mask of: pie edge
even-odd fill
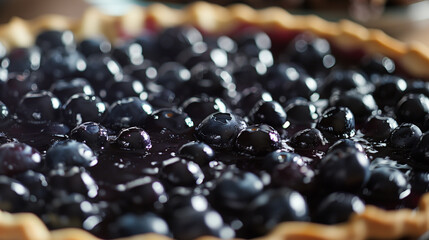
[[[380,30],[368,29],[351,21],[343,20],[337,23],[328,22],[316,16],[293,16],[281,8],[273,7],[260,10],[256,10],[246,5],[236,4],[226,7],[204,2],[196,2],[187,6],[182,10],[174,9],[162,4],[154,4],[144,8],[134,8],[126,14],[121,16],[108,16],[93,8],[88,9],[80,20],[76,20],[56,15],[46,15],[33,20],[25,20],[18,18],[13,18],[8,24],[0,25],[0,41],[8,48],[29,46],[33,44],[36,33],[46,29],[70,29],[76,34],[77,38],[90,37],[104,35],[114,42],[127,37],[137,36],[146,26],[149,22],[159,28],[190,24],[208,33],[219,33],[230,30],[241,24],[251,25],[266,30],[274,28],[280,30],[309,32],[328,39],[341,48],[360,47],[370,54],[381,53],[396,60],[406,71],[414,76],[429,80],[429,48],[420,43],[404,43],[388,36]],[[349,239],[354,240],[371,238],[384,239],[394,239],[405,236],[417,237],[429,230],[429,194],[425,194],[421,199],[418,210],[403,209],[394,211],[386,211],[373,206],[367,206],[365,211],[361,214],[353,216],[347,223],[330,226],[312,223],[300,222],[288,222],[280,224],[270,233],[259,239],[295,239],[334,240]],[[0,211],[0,240],[89,240],[98,239],[86,231],[79,229],[65,229],[49,231],[40,218],[30,213],[22,213],[12,214]],[[154,234],[145,234],[121,239],[122,240],[166,240],[171,238]],[[198,239],[217,239],[213,237],[201,237]]]

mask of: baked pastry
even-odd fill
[[[0,77],[5,79],[2,85],[0,167],[0,207],[5,211],[0,213],[0,239],[96,239],[90,232],[102,238],[120,237],[146,232],[159,233],[133,236],[128,239],[191,239],[208,235],[225,238],[348,239],[419,237],[429,230],[427,184],[428,121],[429,103],[426,83],[420,80],[429,78],[429,51],[418,44],[408,45],[395,40],[376,30],[369,30],[347,21],[332,24],[314,16],[293,16],[278,8],[255,10],[245,5],[236,5],[226,8],[199,1],[179,11],[159,4],[118,17],[106,16],[92,9],[78,22],[58,16],[50,16],[30,21],[17,19],[0,28],[0,39],[8,53],[4,53]],[[101,33],[117,46],[113,47],[104,39],[96,39]],[[73,36],[80,39],[76,48]],[[34,44],[40,47],[23,49]]]

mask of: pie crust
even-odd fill
[[[161,4],[154,4],[145,8],[135,8],[123,16],[108,16],[95,9],[88,9],[81,19],[75,20],[55,15],[48,15],[29,21],[17,18],[12,19],[7,25],[0,25],[0,40],[7,48],[31,46],[37,33],[45,29],[70,29],[80,38],[103,35],[116,42],[135,36],[146,30],[156,30],[177,25],[193,25],[206,34],[230,33],[236,29],[245,26],[252,26],[267,31],[274,31],[278,33],[301,32],[310,32],[331,41],[335,46],[347,51],[358,49],[370,54],[380,53],[394,59],[406,73],[416,78],[429,79],[429,49],[420,43],[411,43],[407,44],[394,39],[379,30],[367,29],[350,21],[344,20],[337,23],[328,22],[316,16],[294,16],[280,8],[272,7],[260,10],[255,10],[246,5],[240,4],[224,7],[204,2],[196,2],[182,9],[174,9]],[[260,239],[309,240],[348,240],[371,239],[396,239],[404,237],[417,238],[429,230],[429,194],[425,194],[421,199],[417,210],[404,209],[388,211],[372,206],[367,206],[365,211],[359,215],[355,215],[346,223],[329,226],[314,223],[290,222],[279,224],[272,232]],[[12,214],[0,211],[0,240],[87,240],[98,239],[84,230],[76,229],[65,229],[50,231],[36,215],[29,213]],[[171,238],[154,234],[145,234],[121,239],[124,240],[162,240]],[[214,237],[202,237],[198,239],[217,239]]]

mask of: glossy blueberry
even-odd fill
[[[74,36],[72,32],[70,31],[47,30],[46,30],[37,35],[35,42],[36,46],[37,46],[43,50],[41,51],[47,52],[58,49],[58,48],[63,49],[72,49],[75,47]]]
[[[264,187],[263,183],[259,177],[253,173],[239,170],[226,170],[217,181],[216,185],[212,192],[213,198],[213,203],[218,205],[229,210],[235,210],[237,211],[244,210],[252,200],[262,192]]]
[[[191,118],[185,113],[174,108],[162,108],[164,109],[159,109],[155,111],[150,115],[149,115],[144,123],[144,125],[148,131],[159,131],[163,129],[168,130],[175,134],[181,134],[188,133],[192,132],[194,128],[194,124]]]
[[[377,55],[373,56],[368,56],[364,57],[361,61],[362,68],[368,75],[377,74],[391,74],[395,72],[396,68],[394,61],[390,58],[386,56],[380,55]]]
[[[319,118],[317,125],[317,128],[323,133],[325,137],[330,138],[348,138],[354,136],[356,132],[355,127],[355,119],[353,113],[346,107],[331,107],[323,112],[323,113]]]
[[[77,50],[87,58],[93,55],[99,55],[106,54],[110,52],[112,47],[110,42],[107,40],[103,38],[87,38],[78,43]]]
[[[172,59],[176,57],[181,51],[190,47],[199,42],[202,42],[203,38],[201,34],[198,30],[194,28],[189,26],[190,27],[176,27],[168,28],[163,31],[158,35],[157,44],[161,54],[168,59]]]
[[[82,93],[89,96],[91,95],[95,95],[95,94],[94,90],[86,79],[82,78],[72,78],[74,79],[68,81],[66,80],[60,80],[56,81],[51,85],[50,90],[53,94],[59,98],[62,103],[65,103],[69,98],[75,94],[77,94]]]
[[[335,192],[330,194],[322,200],[318,207],[314,217],[314,221],[325,224],[335,224],[345,222],[347,222],[352,214],[358,214],[362,213],[365,209],[365,205],[363,201],[357,196],[349,193]]]
[[[236,40],[240,51],[247,54],[252,56],[252,53],[258,52],[262,50],[266,50],[270,49],[272,44],[270,38],[266,33],[258,31],[249,31],[241,34],[240,35]]]
[[[3,194],[0,194],[0,207],[3,211],[12,212],[21,212],[25,211],[26,203],[28,202],[30,195],[29,190],[19,182],[6,176],[0,176],[0,192]]]
[[[365,87],[368,87],[368,82],[364,75],[357,71],[353,70],[333,70],[326,78],[322,87],[322,97],[326,98],[331,95],[334,91],[339,91],[340,93],[349,91],[350,90],[355,90],[358,92],[365,92]]]
[[[51,146],[46,153],[46,162],[47,166],[51,168],[63,166],[80,166],[87,167],[95,165],[97,163],[97,159],[92,150],[86,144],[79,142],[75,140],[63,140],[65,141],[60,141]]]
[[[249,229],[258,236],[265,234],[274,228],[279,223],[287,221],[309,221],[309,212],[306,201],[300,193],[287,188],[281,188],[279,189],[271,189],[264,192],[254,199],[247,208],[248,214],[247,220]]]
[[[231,37],[225,35],[221,35],[219,36],[204,36],[205,39],[203,40],[211,47],[216,47],[222,49],[228,53],[229,54],[233,54],[237,52],[237,48],[238,48],[236,41],[231,38]]]
[[[356,151],[365,152],[365,151],[362,145],[359,143],[351,139],[340,139],[331,145],[328,150],[327,153],[332,152],[338,150],[340,150],[344,152],[351,151]]]
[[[164,88],[163,88],[159,91],[157,91],[148,93],[147,97],[147,101],[155,108],[170,108],[176,106],[178,103],[178,98],[176,98],[176,94],[172,91],[168,89]]]
[[[336,61],[334,56],[331,53],[331,48],[329,43],[327,40],[310,35],[302,34],[297,36],[289,46],[286,53],[286,59],[287,59],[304,67],[309,73],[313,75],[326,74],[327,71],[334,66]]]
[[[286,121],[287,116],[282,106],[276,101],[269,101],[259,100],[255,105],[249,112],[249,117],[250,121],[256,124],[263,124],[261,123],[267,124],[275,128],[281,128]]]
[[[253,59],[249,62],[247,62],[234,69],[233,75],[236,81],[238,91],[239,90],[247,88],[251,88],[253,86],[254,86],[260,82],[264,75],[267,71],[267,66],[263,63],[255,59]]]
[[[121,66],[116,61],[111,58],[107,56],[92,56],[87,59],[87,67],[83,75],[91,84],[94,89],[98,91],[103,89],[105,84],[107,80],[113,79],[120,80],[123,76],[123,70]]]
[[[75,94],[67,100],[67,102],[63,105],[62,114],[65,123],[72,127],[76,126],[85,122],[91,121],[100,123],[104,119],[107,108],[106,103],[102,102],[100,98],[96,96],[90,96],[83,94]]]
[[[289,121],[294,124],[298,124],[315,123],[318,118],[318,115],[316,106],[312,103],[308,101],[301,99],[298,98],[293,101],[286,106],[284,110],[288,117],[288,121]]]
[[[426,164],[428,164],[429,162],[429,132],[425,132],[420,138],[418,143],[414,150],[413,151],[412,155],[414,160],[421,163]]]
[[[235,107],[238,112],[241,116],[248,115],[248,114],[253,107],[261,100],[268,102],[273,101],[271,94],[264,90],[258,87],[252,87],[244,89],[241,93],[241,95],[237,96],[236,100],[234,102]]]
[[[92,122],[86,122],[77,126],[73,129],[71,130],[70,134],[70,138],[80,142],[84,143],[93,149],[96,150],[100,149],[104,147],[108,140],[108,136],[107,129],[103,126],[98,123]]]
[[[407,94],[401,98],[397,104],[395,111],[397,117],[400,122],[409,122],[417,125],[418,126],[422,126],[424,122],[426,116],[429,112],[429,98],[422,94]]]
[[[124,184],[117,185],[117,189],[120,193],[119,198],[123,200],[128,204],[130,204],[135,212],[139,212],[150,209],[159,209],[162,204],[166,203],[167,199],[167,195],[164,186],[158,179],[151,177],[145,176],[147,177],[138,178],[128,182]]]
[[[369,180],[365,186],[364,193],[365,198],[368,203],[384,206],[388,208],[394,207],[403,199],[408,196],[410,192],[410,188],[407,177],[401,172],[399,170],[385,167],[381,167],[373,170],[371,172]]]
[[[264,155],[268,153],[276,150],[281,147],[281,138],[278,132],[272,127],[268,125],[264,124],[256,125],[251,125],[240,131],[235,142],[235,145],[238,150],[242,152],[254,155]]]
[[[272,182],[274,186],[288,187],[303,194],[309,194],[314,191],[315,183],[315,173],[311,167],[301,164],[295,160],[290,161],[286,161],[275,166],[272,170]]]
[[[330,96],[329,102],[331,106],[343,107],[347,107],[353,114],[357,123],[361,123],[366,121],[368,117],[377,112],[378,107],[373,97],[369,94],[361,94],[355,91],[349,91],[344,93],[335,93]]]
[[[197,125],[209,115],[213,113],[218,112],[224,113],[227,112],[227,107],[225,102],[220,98],[216,98],[203,96],[201,97],[192,97],[183,102],[181,106],[183,112],[187,113],[189,117],[193,120],[193,122]]]
[[[177,57],[178,62],[180,62],[186,67],[190,69],[191,68],[200,63],[204,63],[213,64],[220,68],[225,68],[229,64],[227,52],[225,50],[218,48],[213,48],[209,47],[206,43],[200,42],[193,45],[193,46],[181,52]]]
[[[138,65],[142,64],[144,60],[143,53],[143,49],[141,45],[140,44],[131,42],[132,43],[126,43],[122,45],[113,48],[111,54],[114,59],[121,65],[123,66],[132,65]]]
[[[361,131],[367,138],[372,139],[376,141],[384,141],[388,139],[391,134],[392,131],[398,127],[397,123],[393,118],[379,115],[375,115],[370,117],[361,129]]]
[[[0,146],[0,174],[11,175],[24,172],[28,170],[34,170],[40,168],[42,164],[42,158],[41,153],[34,148],[24,143],[10,142],[11,143],[6,143]]]
[[[48,182],[46,177],[42,173],[36,172],[32,170],[29,170],[22,173],[15,175],[13,178],[17,180],[27,188],[32,196],[36,197],[37,201],[44,201],[45,197],[47,197],[48,193]]]
[[[110,105],[108,109],[106,117],[104,121],[105,125],[113,129],[118,130],[122,128],[128,128],[134,126],[138,126],[142,124],[148,117],[152,112],[152,106],[147,102],[136,97],[132,97],[119,100]]]
[[[114,225],[114,228],[117,228],[118,233],[118,237],[126,237],[135,235],[139,234],[152,233],[158,234],[166,236],[170,236],[171,234],[168,225],[165,220],[153,213],[149,212],[142,214],[134,214],[130,213],[123,215],[117,219]]]
[[[2,128],[6,126],[10,123],[11,119],[11,115],[9,110],[7,106],[1,101],[0,102],[0,128]]]
[[[214,159],[215,155],[215,153],[213,149],[208,145],[202,142],[190,142],[181,146],[178,153],[180,157],[187,159],[196,163],[201,166],[207,165],[210,161]]]
[[[221,113],[217,112],[219,113],[214,113],[205,118],[195,129],[196,133],[196,137],[200,140],[215,148],[231,148],[234,142],[240,131],[246,127],[246,123],[239,117],[233,114],[229,113]]]
[[[338,149],[325,155],[321,162],[319,169],[319,179],[325,188],[336,191],[348,191],[353,192],[359,190],[368,180],[370,175],[369,166],[369,160],[366,154],[351,148],[347,148],[345,151]]]
[[[41,54],[38,48],[33,47],[31,48],[16,48],[10,51],[6,57],[1,60],[1,65],[5,67],[10,73],[21,73],[34,71],[40,68],[41,60]]]
[[[53,50],[48,53],[43,59],[42,69],[45,75],[46,76],[55,79],[68,78],[80,76],[86,70],[87,66],[86,60],[81,54],[75,51],[68,51],[63,49],[61,50]]]
[[[291,139],[291,146],[297,149],[312,150],[322,147],[327,144],[327,141],[319,130],[314,128],[309,128],[300,131],[295,134]]]
[[[409,181],[413,190],[411,191],[419,194],[423,194],[429,191],[429,173],[425,171],[419,170],[411,170],[409,174]]]
[[[311,77],[307,75],[305,71],[294,65],[284,63],[280,63],[268,69],[267,73],[262,80],[262,84],[267,91],[273,95],[274,99],[282,103],[286,102],[289,99],[296,97],[302,97],[308,99],[318,98],[315,92],[318,86],[317,82]]]
[[[61,104],[60,100],[54,96],[51,92],[47,91],[40,91],[36,92],[30,92],[25,95],[21,100],[18,105],[17,111],[17,117],[25,123],[36,124],[45,124],[51,122],[58,121],[60,116]]]
[[[29,92],[38,90],[38,86],[34,80],[30,78],[28,74],[9,74],[8,79],[4,87],[3,91],[4,91],[1,97],[3,102],[11,109],[17,106],[19,102],[24,95]]]
[[[123,149],[134,150],[149,150],[152,146],[152,144],[149,136],[147,132],[146,133],[143,129],[136,127],[129,127],[131,128],[124,129],[120,132],[116,140],[116,142],[119,146],[119,147]]]
[[[404,93],[407,88],[407,82],[402,78],[395,76],[385,75],[376,84],[374,92],[372,94],[374,98],[379,106],[395,106],[396,104],[404,94]]]
[[[163,86],[163,87],[173,91],[178,90],[181,85],[190,80],[191,76],[191,74],[189,70],[185,67],[179,63],[175,62],[166,62],[159,67],[158,72],[158,76],[155,82],[158,84]]]
[[[411,149],[416,146],[422,134],[422,132],[419,127],[411,123],[402,123],[394,129],[391,133],[389,140],[389,145],[394,148],[401,149]]]
[[[89,173],[85,169],[80,167],[75,166],[68,168],[57,168],[49,172],[48,176],[50,187],[54,190],[54,194],[58,196],[64,193],[79,193],[83,195],[91,198],[95,198],[98,194],[98,186],[95,181]]]
[[[183,159],[179,158],[171,158],[163,162],[164,165],[161,170],[161,176],[171,184],[178,186],[195,186],[201,184],[204,180],[205,176],[198,164],[191,161],[187,161]]]
[[[130,77],[125,77],[119,81],[113,79],[106,83],[105,96],[102,97],[108,102],[111,103],[124,98],[135,97],[139,97],[144,91],[145,90],[143,84],[139,81]]]
[[[304,162],[302,158],[299,154],[294,153],[285,151],[286,150],[279,149],[268,154],[262,159],[260,164],[261,168],[266,170],[270,172],[278,165],[284,163],[290,162],[294,162],[298,164],[299,165],[304,165]]]

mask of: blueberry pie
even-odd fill
[[[332,24],[314,16],[293,16],[278,7],[256,10],[244,5],[221,6],[199,2],[178,10],[158,4],[136,9],[121,17],[107,16],[91,8],[78,22],[59,16],[49,16],[30,21],[15,19],[0,29],[0,239],[13,240],[72,239],[195,239],[203,237],[228,239],[237,238],[296,239],[391,239],[416,238],[429,231],[429,100],[429,50],[417,44],[408,45],[390,38],[378,30],[369,30],[347,21]]]

